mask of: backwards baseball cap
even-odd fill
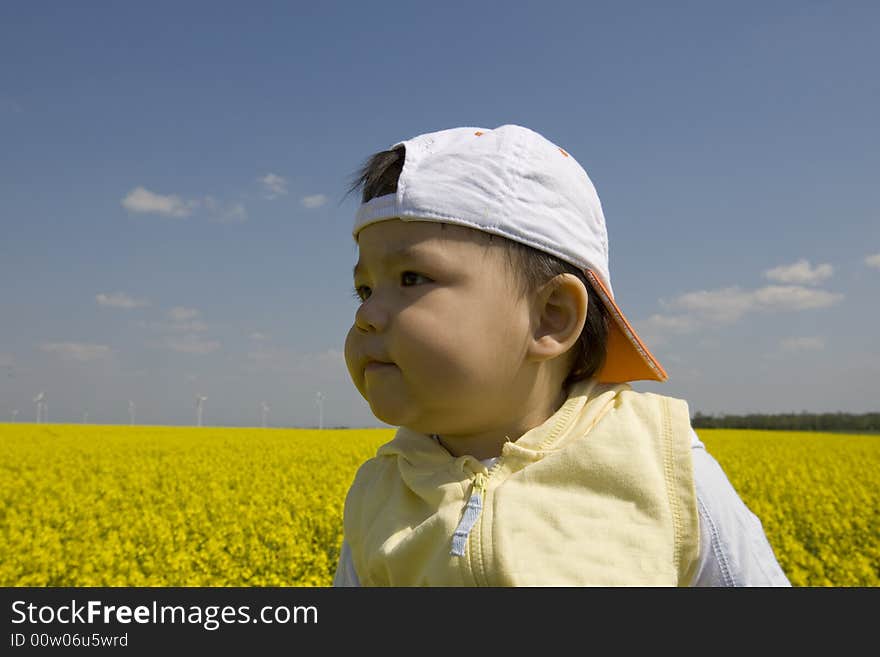
[[[441,222],[460,225],[495,234],[553,255],[580,268],[610,314],[605,363],[596,376],[601,383],[620,383],[635,380],[667,381],[666,372],[644,344],[615,301],[610,280],[607,231],[601,204],[593,183],[574,157],[536,132],[518,125],[503,125],[494,129],[460,127],[424,134],[393,144],[388,150],[405,145],[405,157],[396,192],[371,199],[358,208],[352,235],[356,241],[360,230],[373,223],[389,219]]]

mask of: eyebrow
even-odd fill
[[[431,257],[432,254],[421,249],[409,246],[384,254],[380,260],[381,264],[386,264],[406,259],[424,258]],[[359,262],[354,265],[353,272],[353,277],[356,278],[359,271],[363,268],[361,263]]]

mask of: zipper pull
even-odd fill
[[[466,542],[470,532],[480,515],[482,508],[482,500],[486,487],[486,477],[482,472],[478,472],[475,477],[470,498],[466,506],[462,517],[454,533],[451,552],[451,556],[463,556]]]

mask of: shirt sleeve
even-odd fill
[[[744,503],[728,479],[720,465],[708,452],[692,428],[692,455],[700,528],[700,553],[698,569],[690,586],[699,587],[742,587],[746,586],[769,587],[791,585],[779,564],[767,539],[760,520]]]
[[[333,587],[359,587],[360,585],[352,560],[350,548],[347,542],[343,539],[338,563],[333,582]]]

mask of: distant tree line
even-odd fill
[[[693,428],[725,428],[841,432],[864,433],[880,433],[880,413],[855,414],[838,412],[834,413],[810,413],[806,412],[777,414],[713,415],[705,415],[698,411],[691,421]]]

